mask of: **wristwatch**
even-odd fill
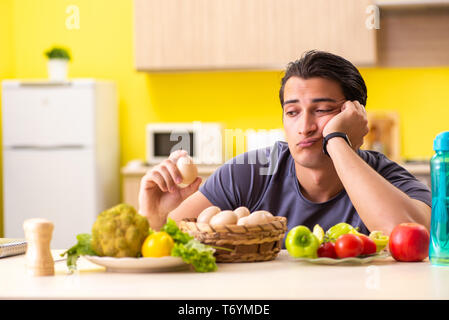
[[[348,137],[345,133],[341,132],[333,132],[324,137],[323,142],[323,151],[328,157],[329,155],[329,153],[327,151],[327,144],[329,140],[335,137],[340,137],[344,139],[352,149],[352,145]]]

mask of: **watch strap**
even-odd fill
[[[333,132],[324,137],[323,142],[323,151],[328,157],[329,155],[329,153],[327,151],[327,145],[329,140],[336,137],[340,137],[344,139],[347,142],[350,147],[352,147],[352,145],[348,137],[345,133],[341,132]]]

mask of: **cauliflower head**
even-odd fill
[[[145,217],[137,213],[133,206],[125,204],[120,204],[100,213],[97,218],[92,228],[92,248],[99,256],[122,257],[140,257],[142,244],[149,233],[149,223]]]

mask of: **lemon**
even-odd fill
[[[319,241],[320,244],[323,243],[324,236],[325,234],[323,228],[318,224],[316,224],[313,229],[312,233],[316,236]]]
[[[144,241],[142,245],[141,252],[143,257],[157,257],[170,256],[172,250],[174,246],[174,241],[168,233],[162,231],[160,232],[155,232],[148,236]]]

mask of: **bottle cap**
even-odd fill
[[[449,151],[449,131],[439,133],[434,140],[433,149],[436,151]]]

